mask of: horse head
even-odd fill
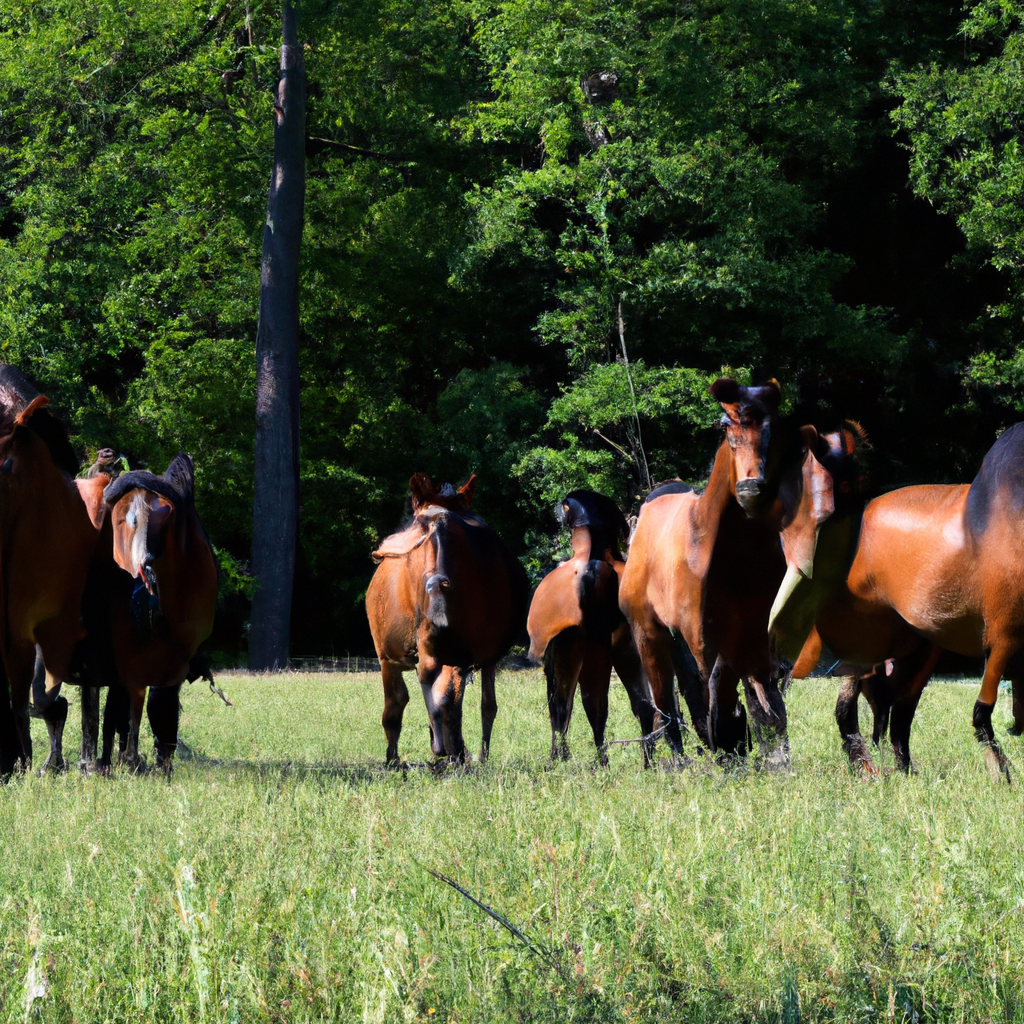
[[[116,563],[140,582],[140,586],[148,592],[151,609],[159,612],[161,579],[170,562],[179,553],[180,543],[175,543],[183,531],[194,493],[194,466],[189,455],[180,452],[161,477],[144,470],[135,470],[122,475],[104,489],[104,503],[110,511],[113,530],[113,553]]]
[[[711,394],[722,406],[724,413],[721,421],[732,455],[732,466],[735,498],[748,515],[760,515],[775,497],[772,491],[770,457],[778,445],[773,443],[773,427],[777,418],[782,389],[774,378],[765,385],[753,387],[742,386],[730,378],[720,378],[711,385]]]

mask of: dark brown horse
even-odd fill
[[[1009,780],[1009,769],[990,722],[1001,678],[1010,678],[1016,695],[1024,682],[1024,538],[1020,526],[1024,505],[1024,424],[1018,424],[1004,432],[989,451],[972,485],[909,486],[877,498],[866,507],[853,561],[844,584],[807,594],[795,586],[773,622],[773,634],[784,641],[788,623],[805,620],[808,603],[816,632],[838,657],[868,666],[889,658],[910,659],[900,693],[907,737],[917,702],[934,665],[932,645],[971,657],[985,656],[984,676],[971,721],[994,775]],[[794,645],[802,640],[799,629],[788,638]],[[901,767],[910,767],[908,749]]]
[[[567,494],[559,506],[559,518],[571,535],[573,556],[546,575],[534,593],[528,618],[531,659],[544,663],[552,734],[550,758],[568,759],[567,734],[578,684],[601,763],[608,763],[605,736],[610,678],[613,667],[625,686],[635,713],[649,732],[653,722],[653,708],[648,701],[641,667],[630,629],[618,606],[619,579],[625,567],[619,545],[628,535],[628,526],[621,511],[610,498],[589,490],[575,490]]]
[[[37,644],[47,669],[57,675],[67,672],[76,644],[86,634],[81,621],[81,604],[90,562],[99,537],[72,478],[79,466],[62,427],[44,407],[48,402],[15,367],[0,365],[0,647],[5,675],[0,700],[0,772],[9,773],[17,760],[27,765],[31,759],[28,708]],[[66,714],[66,706],[56,712]]]
[[[832,511],[831,479],[814,455],[821,441],[813,427],[796,428],[777,417],[781,391],[775,380],[762,387],[742,387],[730,379],[719,379],[710,390],[723,409],[725,434],[704,492],[663,493],[643,505],[620,586],[620,607],[630,622],[653,700],[667,726],[666,736],[675,751],[682,747],[673,677],[677,675],[697,733],[712,749],[743,752],[747,725],[737,696],[738,681],[744,679],[748,706],[760,743],[773,762],[788,758],[786,709],[779,687],[780,667],[769,649],[767,630],[769,611],[788,564],[810,574],[818,526]]]
[[[403,530],[386,538],[372,556],[378,565],[367,592],[366,610],[382,673],[385,703],[382,722],[387,738],[387,764],[398,765],[398,744],[408,693],[402,671],[416,669],[428,712],[433,754],[464,761],[466,754],[462,733],[462,700],[472,669],[480,669],[483,736],[480,757],[486,760],[497,707],[494,686],[497,661],[506,654],[522,628],[526,613],[529,587],[524,569],[498,536],[469,508],[476,485],[475,473],[457,493],[449,484],[439,489],[426,474],[418,473],[410,479],[413,519]]]

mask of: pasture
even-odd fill
[[[642,771],[636,745],[611,746],[609,767],[598,768],[581,706],[569,734],[573,760],[547,769],[550,736],[542,675],[500,673],[491,762],[463,771],[385,771],[379,676],[220,676],[234,707],[225,707],[201,684],[183,688],[182,742],[171,783],[156,775],[20,777],[0,789],[0,1018],[4,1021],[736,1021],[1024,1021],[1024,870],[1018,850],[1024,778],[1023,741],[1005,735],[1008,703],[1003,694],[993,720],[1010,758],[1014,787],[992,785],[969,723],[978,684],[933,683],[922,700],[913,735],[917,776],[867,780],[849,771],[832,719],[836,683],[814,679],[794,684],[788,696],[794,771],[768,774],[744,765],[725,770],[700,758],[684,769]],[[399,750],[410,763],[428,758],[426,711],[415,686]],[[622,687],[613,682],[609,738],[637,736]],[[515,925],[533,946],[517,938],[425,868],[443,872]],[[473,753],[479,748],[479,685],[466,695],[466,741]],[[72,689],[67,749],[77,749],[77,693]],[[43,744],[42,723],[33,722],[34,741]],[[153,761],[146,726],[142,747]]]

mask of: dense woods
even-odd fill
[[[569,487],[593,485],[630,508],[651,478],[703,479],[718,435],[706,386],[726,367],[742,379],[779,378],[791,413],[826,429],[851,416],[869,431],[873,486],[970,479],[997,432],[1024,412],[1022,61],[1024,2],[988,0],[961,8],[886,0],[656,1],[464,0],[309,3],[296,4],[307,78],[305,222],[300,290],[300,515],[291,653],[363,652],[370,646],[362,605],[374,542],[400,522],[409,476],[418,469],[453,482],[480,473],[479,509],[539,577],[554,556],[552,503]],[[230,660],[245,650],[252,514],[260,257],[273,155],[281,8],[262,1],[0,2],[0,355],[25,370],[53,400],[83,454],[107,445],[159,473],[180,448],[196,458],[198,507],[223,564],[223,612],[215,643]]]

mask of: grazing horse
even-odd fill
[[[15,367],[0,364],[0,648],[5,676],[0,697],[0,772],[8,774],[19,760],[27,766],[32,755],[28,708],[37,644],[47,669],[57,675],[68,672],[75,646],[85,633],[81,620],[81,605],[89,567],[99,536],[73,480],[79,465],[62,426],[43,408],[48,402]],[[66,703],[53,713],[66,716]]]
[[[887,659],[908,659],[892,713],[894,720],[900,704],[907,748],[903,757],[897,749],[897,764],[909,769],[909,729],[918,700],[937,658],[932,645],[964,655],[985,658],[984,676],[971,721],[994,777],[1009,779],[1008,764],[993,731],[991,718],[1001,678],[1010,678],[1016,695],[1024,681],[1024,540],[1019,521],[1024,508],[1024,423],[1005,430],[987,454],[972,484],[906,487],[874,499],[865,509],[856,550],[845,584],[814,594],[811,602],[815,631],[839,658],[869,666]],[[791,617],[789,604],[802,605],[807,599],[798,586],[773,621],[773,635],[784,639]],[[791,644],[800,641],[799,630],[790,636]]]
[[[578,683],[601,763],[607,764],[607,748],[605,742],[610,677],[613,667],[625,685],[634,711],[647,733],[652,729],[654,709],[648,701],[640,662],[628,624],[618,606],[619,579],[625,567],[619,546],[628,534],[628,524],[613,500],[590,490],[575,490],[567,494],[558,508],[560,521],[570,531],[573,555],[543,578],[532,599],[528,619],[531,660],[544,662],[552,734],[550,759],[568,759],[567,733]]]
[[[402,671],[416,668],[427,708],[433,754],[456,760],[466,759],[462,730],[462,700],[471,669],[480,668],[482,696],[481,707],[483,734],[480,758],[486,760],[497,707],[494,686],[497,661],[507,652],[521,629],[526,615],[529,587],[524,569],[498,536],[469,508],[477,481],[475,473],[457,493],[449,484],[439,489],[426,474],[418,473],[410,479],[413,519],[403,530],[386,538],[371,556],[378,565],[367,591],[366,609],[377,655],[380,661],[385,702],[382,722],[387,738],[387,764],[397,766],[402,717],[409,698]]]
[[[62,682],[68,679],[83,685],[83,760],[87,767],[95,764],[98,735],[98,686],[127,690],[130,708],[125,759],[129,765],[138,766],[138,733],[148,687],[165,688],[172,692],[151,703],[150,719],[156,739],[157,765],[169,771],[177,739],[177,692],[190,673],[197,647],[212,631],[218,588],[218,574],[213,552],[194,505],[194,467],[190,457],[180,452],[161,477],[147,471],[130,471],[111,483],[104,475],[80,482],[94,516],[103,518],[101,550],[92,566],[82,612],[89,634],[76,652],[72,671],[59,674],[47,668],[45,683],[37,689],[37,707],[54,703]],[[116,724],[118,693],[113,695],[112,720]],[[109,767],[109,742],[100,767]]]
[[[821,442],[814,427],[795,428],[777,417],[781,391],[776,381],[760,387],[743,387],[725,377],[712,384],[711,394],[723,406],[725,434],[703,494],[670,488],[642,506],[620,587],[620,606],[631,625],[653,701],[666,724],[666,738],[677,753],[683,747],[672,676],[677,675],[698,736],[713,750],[744,752],[746,719],[736,691],[742,677],[758,740],[773,762],[787,759],[786,709],[779,687],[779,665],[771,656],[767,635],[768,614],[787,565],[810,574],[818,525],[832,512],[831,478],[814,455]]]

